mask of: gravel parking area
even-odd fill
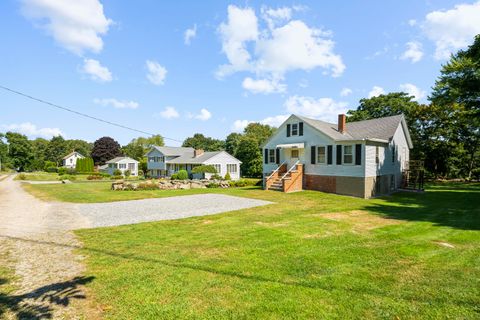
[[[198,195],[194,195],[154,199],[150,199],[104,203],[85,204],[79,205],[78,213],[88,220],[90,227],[97,227],[112,226],[152,221],[178,219],[196,216],[202,216],[266,205],[272,203],[267,201],[216,194],[202,194]]]

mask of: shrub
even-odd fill
[[[187,180],[188,178],[188,172],[185,170],[179,170],[176,174],[176,180]]]
[[[98,173],[101,177],[105,178],[109,178],[112,176],[109,174],[104,172],[100,172]]]
[[[55,167],[47,167],[45,171],[48,172],[53,173],[57,172],[58,169]]]
[[[229,172],[228,171],[225,175],[224,180],[228,180],[227,181],[231,180],[231,177]]]
[[[113,175],[116,176],[122,176],[122,171],[118,169],[116,169],[113,171]]]
[[[152,183],[147,181],[148,182],[142,182],[137,185],[137,190],[154,190],[158,189],[158,185],[156,183]]]
[[[49,161],[45,161],[44,167],[44,171],[49,172],[56,172],[57,170],[56,166],[57,167],[55,162]]]
[[[59,180],[68,180],[72,181],[76,180],[76,177],[72,175],[64,174],[66,175],[63,175],[59,176]]]
[[[138,177],[143,177],[144,175],[144,174],[143,170],[138,170]]]
[[[127,178],[131,175],[131,171],[129,170],[125,170],[124,172],[124,176]]]
[[[104,178],[100,175],[89,175],[88,177],[87,175],[87,180],[101,180]]]
[[[212,182],[208,184],[205,186],[208,188],[218,188],[221,186],[217,183],[214,183]]]
[[[18,175],[18,179],[21,180],[25,180],[27,179],[27,175],[25,173],[21,173]]]
[[[58,168],[58,174],[61,175],[65,175],[67,173],[67,169],[65,167],[62,167]]]
[[[115,175],[111,177],[112,179],[116,180],[123,179],[123,176],[121,175]]]
[[[221,176],[217,174],[213,174],[210,178],[210,180],[222,180],[222,177]]]
[[[217,172],[214,166],[210,165],[200,165],[200,166],[193,168],[191,172],[194,174],[203,173],[210,173],[214,174],[217,173]]]
[[[81,159],[77,159],[76,166],[76,171],[79,172],[93,172],[94,170],[94,163],[92,158],[83,158]]]
[[[77,172],[75,168],[67,168],[66,171],[66,173],[70,175],[74,175],[78,173]]]

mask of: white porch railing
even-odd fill
[[[294,170],[299,163],[301,161],[297,160],[289,170],[282,176],[280,180],[284,180],[285,177],[293,170]]]
[[[271,179],[274,174],[279,171],[280,168],[285,164],[286,164],[286,161],[284,161],[266,178],[267,180]]]

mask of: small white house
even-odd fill
[[[136,160],[129,157],[117,157],[115,158],[110,160],[106,162],[107,167],[102,170],[103,171],[107,172],[108,174],[113,175],[115,170],[117,169],[121,171],[123,176],[125,172],[125,171],[129,170],[131,176],[138,176],[138,166],[139,162]]]
[[[241,161],[237,159],[225,151],[205,152],[202,150],[196,150],[192,148],[178,147],[162,147],[154,146],[147,154],[148,159],[147,166],[149,172],[152,177],[169,177],[180,170],[186,170],[192,178],[201,178],[191,173],[192,169],[201,165],[212,165],[216,170],[218,175],[224,178],[228,171],[232,180],[236,180],[240,179],[240,167]],[[210,178],[212,174],[206,173],[205,178]]]
[[[63,167],[67,168],[72,169],[76,167],[77,160],[80,159],[85,158],[84,156],[79,153],[75,151],[72,152],[63,158],[62,165]]]

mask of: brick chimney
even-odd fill
[[[344,133],[346,132],[346,115],[344,114],[339,114],[338,117],[338,131],[343,134]]]
[[[194,156],[195,158],[202,155],[204,152],[204,150],[202,149],[198,149],[194,150]]]

